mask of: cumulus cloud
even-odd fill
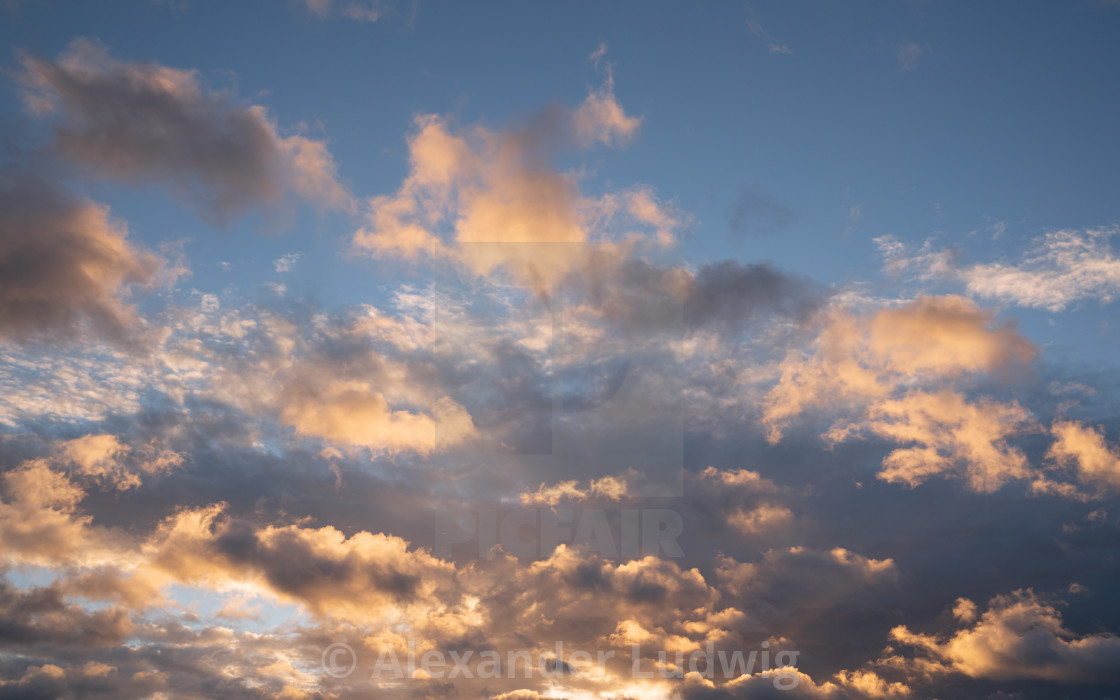
[[[842,310],[829,313],[811,357],[794,350],[782,363],[781,380],[764,401],[764,420],[772,440],[781,439],[782,431],[792,417],[814,406],[841,401],[854,401],[861,404],[886,399],[899,388],[923,380],[936,382],[972,373],[997,374],[1018,372],[1035,358],[1036,348],[1010,323],[997,324],[994,314],[957,295],[934,297],[923,296],[896,308],[887,308],[860,317]]]
[[[412,259],[422,254],[457,261],[480,276],[502,269],[524,284],[553,285],[587,261],[586,243],[606,243],[602,228],[605,221],[617,220],[652,230],[648,236],[661,245],[671,244],[677,220],[668,205],[658,201],[647,187],[595,198],[582,195],[576,174],[556,171],[550,164],[555,150],[564,147],[589,148],[595,145],[620,146],[632,139],[641,121],[624,113],[609,81],[573,110],[554,105],[531,118],[523,127],[495,131],[482,127],[459,129],[448,119],[433,114],[416,117],[416,132],[409,138],[410,172],[395,194],[375,197],[367,205],[367,225],[353,234],[355,249],[377,256],[393,255]]]
[[[576,480],[569,480],[550,485],[542,483],[536,491],[519,493],[519,498],[522,503],[555,505],[566,500],[577,502],[601,498],[608,501],[618,501],[628,496],[628,480],[637,476],[636,471],[619,476],[607,476],[590,480],[585,488]]]
[[[1079,481],[1100,491],[1113,492],[1120,488],[1120,447],[1108,444],[1102,431],[1098,430],[1079,422],[1070,420],[1055,420],[1050,429],[1055,440],[1048,449],[1047,457],[1055,461],[1059,466],[1072,469]]]
[[[281,415],[281,419],[302,434],[322,437],[336,442],[395,452],[406,450],[424,454],[458,445],[477,437],[477,432],[470,416],[463,407],[448,397],[443,397],[434,404],[431,415],[391,409],[383,395],[362,382],[338,382],[321,389],[302,388],[293,391]]]
[[[800,610],[829,608],[839,601],[855,597],[873,587],[897,582],[898,572],[893,559],[875,559],[838,547],[826,551],[796,546],[783,549],[772,549],[765,552],[761,560],[756,562],[740,562],[727,556],[717,560],[716,572],[720,581],[732,595],[745,601],[752,601],[752,607],[762,603],[780,607],[780,601],[796,597]]]
[[[1056,604],[1041,599],[1028,589],[995,597],[975,622],[968,616],[958,619],[967,624],[957,629],[934,634],[915,633],[904,625],[891,629],[891,640],[902,646],[913,649],[913,657],[898,655],[883,660],[883,665],[906,668],[916,676],[933,673],[959,673],[970,677],[1002,681],[1036,679],[1072,683],[1115,682],[1120,679],[1120,638],[1105,632],[1078,634],[1066,628]]]
[[[781,698],[792,700],[869,700],[883,698],[902,698],[910,696],[911,688],[903,683],[886,681],[870,670],[840,671],[831,680],[819,681],[796,668],[784,667],[739,676],[727,682],[719,683],[704,678],[695,672],[686,676],[679,690],[681,700],[777,700]]]
[[[285,136],[262,106],[242,104],[232,93],[211,91],[203,86],[196,71],[177,69],[149,63],[128,63],[111,57],[105,47],[88,39],[77,39],[55,60],[22,55],[25,102],[31,113],[49,120],[54,132],[53,149],[92,174],[138,184],[159,183],[193,204],[210,219],[222,222],[251,210],[280,205],[287,194],[294,194],[323,209],[349,209],[351,196],[337,178],[336,165],[324,142],[296,134]]]
[[[623,146],[640,131],[640,120],[622,110],[609,80],[576,108],[552,107],[507,130],[459,126],[449,117],[421,116],[409,142],[410,172],[397,192],[371,201],[356,246],[371,255],[416,258],[426,253],[469,273],[468,291],[401,287],[383,308],[368,303],[337,311],[282,301],[238,306],[233,294],[199,293],[170,310],[151,358],[75,350],[40,358],[25,346],[4,349],[0,539],[3,561],[51,581],[0,585],[0,695],[147,698],[188,689],[230,698],[445,697],[883,698],[951,696],[959,679],[1114,680],[1115,636],[1070,632],[1052,605],[1026,594],[982,608],[963,596],[961,576],[982,567],[985,585],[1077,566],[1081,601],[1108,583],[1110,504],[1084,515],[1081,502],[1034,499],[1029,509],[997,488],[1015,479],[1058,490],[1032,464],[1051,438],[1016,440],[1039,429],[1031,391],[995,398],[993,380],[1021,376],[1038,351],[1014,326],[961,296],[924,297],[863,313],[827,306],[821,287],[762,263],[732,260],[688,266],[658,259],[689,219],[647,186],[589,195],[584,176],[554,167],[559,150]],[[644,508],[657,457],[674,459],[683,489],[669,503],[684,519],[680,558],[609,556],[578,544],[542,545],[534,562],[491,548],[489,557],[440,559],[429,548],[433,513],[584,508],[614,537],[624,512]],[[29,103],[58,121],[58,150],[77,161],[104,156],[93,134],[118,135],[92,106],[89,127],[66,102],[76,82],[111,83],[119,106],[135,99],[206,112],[183,129],[256,121],[271,139],[284,139],[265,113],[203,88],[193,73],[118,62],[93,52],[90,65],[48,60],[51,81],[28,91]],[[414,678],[386,683],[369,675],[371,661],[388,648],[404,658],[411,640],[422,651],[583,649],[617,652],[601,672],[569,656],[548,661],[571,672],[563,680]],[[1043,465],[1103,499],[1114,492],[1120,452],[1099,427],[1060,418]],[[803,649],[805,668],[746,672],[733,679],[633,679],[631,644],[640,643],[643,669],[683,670],[657,654],[754,649],[765,639],[772,649]],[[229,216],[276,200],[252,187],[224,202],[201,165],[172,178],[152,163],[179,158],[161,145],[130,177],[154,179]],[[942,476],[960,478],[974,494],[947,519],[938,489],[904,490],[850,478],[868,453],[884,481],[911,486]],[[897,627],[887,657],[862,666],[904,616],[933,596],[954,602],[939,634],[922,635]],[[278,190],[330,201],[318,166],[293,158],[279,170],[263,169]],[[633,431],[667,398],[673,417],[687,416],[689,433],[670,449]],[[883,240],[900,273],[956,274],[956,258],[927,248],[915,257]],[[843,457],[782,434],[820,414],[832,447],[863,435],[889,445],[846,445]],[[323,648],[338,641],[352,645],[364,665],[348,679],[321,673]],[[157,258],[150,271],[104,287],[127,318],[130,292],[159,278]],[[646,358],[656,371],[628,405],[613,404]],[[506,287],[509,280],[553,285],[553,297]],[[298,272],[295,255],[263,258],[277,273]],[[776,443],[767,446],[751,421],[760,411]],[[960,532],[1000,532],[999,538],[960,543]],[[545,445],[538,461],[513,454],[524,445]],[[1054,556],[1026,561],[1021,552],[1042,546]],[[112,161],[137,155],[118,143]],[[495,454],[464,449],[487,440]],[[92,324],[93,314],[79,309],[76,324]],[[44,445],[51,434],[82,437]],[[329,15],[347,6],[320,2]],[[172,119],[139,110],[137,119]]]
[[[729,515],[728,522],[733,528],[745,534],[760,534],[788,524],[794,515],[788,507],[768,503],[764,503],[750,510],[737,510]]]
[[[111,536],[91,527],[92,517],[79,512],[78,505],[85,496],[85,490],[66,476],[51,467],[48,461],[39,459],[26,462],[3,474],[6,499],[0,502],[0,547],[8,561],[48,566],[100,560],[110,545]]]
[[[865,420],[834,425],[827,435],[831,440],[840,441],[859,431],[866,430],[894,442],[914,445],[891,451],[883,460],[879,478],[889,482],[899,482],[915,487],[935,475],[960,474],[972,489],[979,492],[992,492],[1008,481],[1030,478],[1034,473],[1024,452],[1008,443],[1008,439],[1031,425],[1030,414],[1016,402],[1004,403],[982,399],[972,403],[956,392],[946,391],[933,393],[913,391],[898,399],[890,399],[874,403],[867,409]]]
[[[116,490],[127,490],[141,485],[142,474],[157,475],[181,466],[184,460],[182,455],[171,450],[162,449],[153,444],[146,444],[135,450],[129,445],[122,442],[117,436],[109,434],[91,434],[62,443],[56,450],[52,461],[73,467],[75,473],[112,485]]]
[[[878,478],[914,487],[934,475],[959,474],[974,491],[991,492],[1010,480],[1026,479],[1036,475],[1022,451],[1008,443],[1008,439],[1035,427],[1031,413],[1016,402],[1002,402],[989,398],[969,399],[961,390],[967,377],[1014,376],[1032,363],[1037,350],[1011,323],[997,324],[994,315],[960,296],[922,297],[901,306],[858,317],[842,311],[830,313],[812,356],[794,352],[783,361],[780,380],[763,401],[763,419],[770,441],[778,442],[793,416],[812,410],[843,408],[858,415],[855,419],[837,418],[824,437],[835,444],[866,432],[891,441],[912,445],[893,450],[884,458]]]
[[[156,284],[165,268],[163,260],[128,240],[127,225],[111,217],[108,207],[70,194],[34,168],[0,164],[0,337],[23,341],[39,338],[73,340],[88,333],[122,345],[134,344],[144,332],[144,325],[129,297],[132,288],[149,288]]]
[[[354,621],[387,621],[416,605],[429,608],[454,600],[453,568],[423,552],[411,550],[407,542],[397,537],[363,531],[348,537],[333,527],[267,526],[262,528],[226,515],[221,504],[183,511],[165,520],[143,544],[144,565],[179,582],[220,588],[233,583],[251,584],[282,598],[300,603],[316,615],[335,616]]]

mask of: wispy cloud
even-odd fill
[[[794,52],[787,44],[774,36],[762,26],[753,10],[748,10],[749,14],[746,20],[746,24],[751,33],[763,40],[766,44],[770,52],[792,55]]]
[[[309,12],[316,17],[323,18],[337,16],[361,22],[375,22],[383,17],[387,9],[387,3],[377,0],[305,0],[306,6]]]
[[[1058,312],[1082,300],[1094,300],[1102,304],[1112,303],[1120,293],[1120,259],[1112,251],[1110,241],[1120,230],[1115,227],[1082,231],[1064,230],[1052,232],[1037,240],[1033,248],[1015,264],[991,263],[978,265],[965,269],[963,273],[969,291],[979,296],[1007,301],[1020,305]]]
[[[729,220],[731,231],[748,235],[764,235],[779,232],[790,224],[796,216],[793,210],[777,201],[756,183],[742,188],[732,210]]]
[[[916,69],[918,60],[925,52],[925,49],[917,43],[909,42],[900,43],[896,49],[897,63],[900,71],[912,71]]]

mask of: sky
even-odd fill
[[[1113,0],[1059,2],[441,3],[417,0],[288,0],[268,2],[7,0],[0,12],[0,698],[485,698],[491,700],[1120,698],[1120,426],[1117,300],[1120,295],[1120,41],[1120,5]]]

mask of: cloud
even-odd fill
[[[751,184],[741,189],[729,219],[729,224],[732,231],[746,235],[763,235],[776,233],[785,228],[795,217],[794,211],[776,201],[757,184]]]
[[[1042,237],[1017,265],[994,263],[976,265],[964,270],[962,274],[970,293],[1035,308],[1058,312],[1082,300],[1094,299],[1103,304],[1111,303],[1120,292],[1120,260],[1111,251],[1110,240],[1120,230],[1114,227],[1081,231],[1061,230],[1049,233]]]
[[[63,474],[51,468],[46,460],[31,460],[3,474],[3,482],[7,496],[0,504],[0,547],[8,561],[38,565],[70,564],[82,561],[99,561],[111,548],[111,538],[105,532],[91,528],[91,516],[79,514],[77,506],[85,496],[85,491]]]
[[[413,451],[424,455],[461,444],[477,437],[477,432],[470,416],[462,406],[447,397],[442,398],[433,406],[431,415],[391,409],[384,396],[363,382],[337,382],[325,387],[317,388],[303,387],[293,390],[280,418],[284,423],[294,426],[300,434],[322,437],[335,442],[366,447],[377,451],[386,450],[390,452]]]
[[[301,257],[301,253],[288,253],[273,261],[273,266],[277,273],[285,273],[291,271]]]
[[[667,263],[664,254],[689,218],[647,186],[591,194],[588,175],[555,167],[563,150],[623,145],[641,125],[620,107],[608,83],[578,108],[551,107],[508,129],[461,126],[447,117],[420,117],[411,136],[408,178],[382,202],[371,255],[417,258],[427,251],[467,279],[389,289],[389,302],[330,310],[305,300],[244,304],[230,291],[193,290],[147,319],[161,325],[152,352],[141,357],[97,348],[2,347],[0,550],[12,581],[0,580],[0,695],[130,698],[182,692],[234,698],[489,697],[871,698],[981,696],[993,687],[975,679],[1018,679],[1038,648],[1072,679],[1112,681],[1092,669],[1114,666],[1115,638],[1093,628],[1115,622],[1101,603],[1116,553],[1113,504],[1022,496],[1000,484],[1058,474],[1102,499],[1111,496],[1119,451],[1096,424],[1059,419],[1046,437],[1034,415],[1053,415],[1043,383],[1000,393],[1000,381],[1036,366],[1038,350],[1010,323],[962,296],[926,296],[868,310],[846,309],[820,285],[752,260]],[[533,562],[505,554],[434,556],[433,514],[574,511],[599,515],[606,534],[646,505],[679,510],[683,558],[606,557],[577,545],[543,546]],[[567,648],[618,652],[601,675],[570,658],[552,664],[574,671],[562,679],[377,680],[368,672],[378,653],[391,647],[403,658],[411,639],[421,652]],[[784,671],[798,687],[779,691],[775,669],[728,679],[634,679],[629,653],[640,640],[643,668],[654,668],[659,654],[702,650],[801,649],[805,669]],[[1024,610],[1022,619],[970,602],[1022,585],[1074,572],[1079,611],[1053,628],[1054,613]],[[867,664],[900,621],[933,619],[928,600],[956,601],[937,619],[938,635],[899,634],[886,658]],[[354,647],[363,665],[347,680],[321,673],[323,648],[340,640]],[[681,492],[668,501],[648,500],[649,465],[666,454],[680,478]],[[664,406],[679,422],[647,439],[628,431]],[[942,259],[930,246],[911,267],[900,262],[899,275],[936,268]],[[826,443],[803,439],[792,426],[819,418]],[[511,280],[555,283],[550,297],[503,284]],[[263,258],[278,273],[301,271],[293,254]],[[903,489],[945,476],[968,487]],[[127,307],[140,282],[124,282],[113,298]],[[765,445],[759,414],[782,441]],[[674,429],[682,440],[664,449],[657,440]],[[657,371],[641,376],[634,368],[645,360]]]
[[[223,222],[256,208],[265,211],[282,203],[285,196],[293,193],[322,209],[350,209],[352,198],[337,178],[337,168],[325,144],[298,134],[283,137],[263,106],[241,104],[232,93],[206,90],[196,72],[147,63],[127,63],[111,57],[105,47],[88,39],[76,39],[55,61],[22,54],[24,97],[30,113],[51,120],[54,136],[53,147],[58,154],[94,175],[137,184],[159,183],[195,205],[207,219]]]
[[[825,552],[800,546],[795,546],[782,550],[772,549],[765,552],[761,561],[753,563],[741,563],[725,556],[717,561],[717,576],[733,595],[747,599],[776,602],[782,597],[791,597],[796,593],[800,606],[825,608],[831,606],[836,600],[854,596],[870,586],[897,581],[898,572],[892,559],[874,559],[838,547]]]
[[[329,0],[305,0],[308,11],[313,15],[320,18],[339,16],[361,22],[375,22],[382,18],[389,7],[389,3],[376,0],[353,0],[349,1]]]
[[[925,49],[916,43],[910,42],[903,42],[897,46],[897,59],[899,70],[904,71],[912,71],[916,69],[918,59],[925,53]]]
[[[141,474],[156,475],[169,471],[182,465],[185,458],[179,453],[157,447],[154,443],[149,443],[136,450],[121,441],[117,436],[109,434],[92,434],[67,441],[59,445],[53,458],[54,462],[71,465],[75,473],[109,484],[121,491],[137,487],[141,484]]]
[[[185,510],[165,520],[143,545],[147,566],[177,581],[220,588],[230,583],[251,583],[285,599],[301,603],[316,615],[341,617],[356,622],[373,622],[416,606],[423,608],[452,602],[455,591],[451,566],[423,552],[410,550],[407,542],[397,537],[360,531],[349,537],[332,527],[311,528],[292,525],[259,527],[224,514],[224,505]]]
[[[353,235],[354,248],[378,257],[390,255],[413,259],[423,254],[437,260],[452,260],[482,277],[503,269],[524,284],[552,285],[587,263],[588,244],[608,241],[601,229],[610,221],[630,222],[653,231],[653,240],[662,246],[672,242],[672,228],[679,222],[665,204],[658,202],[648,187],[595,198],[583,196],[575,174],[554,171],[550,162],[556,149],[625,145],[637,132],[641,119],[626,115],[614,94],[611,81],[594,91],[574,110],[554,105],[532,117],[524,127],[495,131],[482,127],[457,130],[448,119],[434,115],[417,116],[415,133],[409,138],[410,172],[395,194],[373,197],[366,207],[367,225]]]
[[[883,309],[861,318],[841,311],[830,314],[812,356],[794,353],[782,363],[782,378],[764,399],[763,418],[771,442],[778,441],[792,417],[808,410],[846,406],[859,417],[836,420],[824,437],[835,444],[865,432],[908,446],[893,450],[883,460],[879,479],[916,486],[934,475],[960,474],[974,491],[991,492],[1010,480],[1030,478],[1036,474],[1021,451],[1008,443],[1008,438],[1034,428],[1032,414],[1016,402],[966,398],[957,382],[971,376],[1009,376],[1031,365],[1037,350],[1012,324],[996,324],[994,315],[959,296],[920,297],[900,307]]]
[[[909,668],[915,675],[933,673],[959,673],[970,677],[1002,681],[1037,679],[1070,683],[1117,682],[1120,678],[1120,638],[1101,631],[1080,636],[1066,628],[1056,606],[1040,599],[1028,588],[993,598],[985,611],[974,624],[934,635],[916,633],[901,625],[891,630],[891,639],[898,644],[915,649],[913,658],[898,656],[886,660],[884,664]]]
[[[948,391],[933,393],[913,391],[900,398],[877,402],[868,408],[864,419],[850,423],[834,425],[827,436],[834,441],[843,441],[855,432],[866,430],[893,442],[914,445],[893,450],[883,459],[878,478],[915,487],[933,476],[960,473],[972,489],[982,493],[994,491],[1008,481],[1029,478],[1035,474],[1022,450],[1008,444],[1007,439],[1031,426],[1030,413],[1017,403],[1003,403],[983,399],[971,403],[962,395]]]
[[[885,269],[888,274],[897,277],[907,275],[923,281],[951,278],[958,274],[958,262],[959,252],[954,248],[935,249],[931,241],[925,241],[920,250],[913,252],[908,251],[906,245],[890,234],[872,239],[884,257]]]
[[[876,700],[884,698],[902,698],[910,696],[911,688],[899,682],[887,682],[871,670],[840,671],[833,676],[836,682],[828,681],[818,682],[806,673],[794,668],[785,668],[739,676],[726,683],[718,684],[693,673],[686,677],[680,691],[681,700],[778,700],[785,697],[791,700]]]
[[[1112,252],[1110,240],[1120,229],[1112,227],[1086,230],[1057,230],[1038,238],[1017,264],[997,262],[962,265],[960,251],[954,248],[937,249],[927,240],[918,251],[908,250],[906,245],[889,235],[874,239],[883,255],[887,272],[895,276],[906,275],[922,281],[949,281],[961,283],[970,295],[1016,304],[1023,307],[1043,309],[1057,313],[1084,300],[1095,300],[1102,305],[1111,303],[1120,293],[1120,260]]]
[[[4,641],[17,643],[29,648],[46,643],[70,647],[80,650],[84,647],[122,644],[133,628],[128,609],[120,606],[108,606],[100,610],[91,611],[80,605],[67,601],[64,589],[58,584],[20,589],[0,579],[0,624],[5,629]]]
[[[599,46],[588,55],[588,60],[592,62],[598,68],[599,63],[605,56],[608,50],[607,42],[600,42]]]
[[[745,21],[752,34],[762,39],[767,44],[769,52],[791,55],[795,52],[785,43],[776,38],[761,25],[752,11]]]
[[[584,149],[597,145],[616,147],[625,146],[637,133],[641,124],[641,118],[627,115],[615,97],[612,81],[608,80],[603,86],[588,95],[571,116],[576,144]]]
[[[551,485],[541,484],[536,491],[519,493],[520,503],[556,505],[563,501],[577,502],[598,499],[609,501],[618,501],[630,495],[628,491],[628,480],[638,476],[634,471],[619,477],[607,476],[596,479],[591,479],[586,487],[582,487],[577,480],[568,480]]]
[[[112,218],[107,207],[69,194],[31,166],[19,168],[0,164],[0,336],[18,341],[38,339],[75,340],[88,334],[122,345],[136,344],[145,328],[128,297],[132,287],[153,287],[165,269],[163,260],[129,241],[126,224]]]
[[[754,535],[766,532],[786,525],[792,520],[793,514],[791,510],[784,506],[765,503],[751,510],[738,510],[730,514],[728,521],[729,525],[743,534]]]
[[[792,417],[817,405],[835,405],[836,401],[864,404],[886,399],[900,387],[922,380],[935,383],[973,373],[1001,375],[1020,371],[1035,359],[1036,349],[1011,323],[996,324],[994,314],[959,296],[950,295],[937,297],[922,296],[897,308],[887,308],[862,317],[838,310],[828,314],[811,357],[795,351],[782,362],[781,379],[764,400],[763,419],[772,440],[778,440]]]
[[[1055,420],[1050,429],[1055,439],[1047,451],[1047,458],[1053,460],[1061,467],[1073,469],[1079,481],[1103,491],[1114,491],[1120,488],[1120,447],[1106,443],[1103,432],[1078,422],[1070,420]]]

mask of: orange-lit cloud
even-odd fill
[[[1050,428],[1055,440],[1048,449],[1047,456],[1061,466],[1072,469],[1082,483],[1100,490],[1114,491],[1120,487],[1120,448],[1108,444],[1102,432],[1076,421],[1066,420],[1056,420]]]
[[[933,635],[912,632],[906,625],[891,629],[891,640],[914,650],[914,657],[896,656],[885,660],[883,665],[907,668],[916,676],[938,673],[959,673],[974,678],[1006,681],[1010,680],[1041,679],[1056,681],[1116,681],[1120,655],[1120,638],[1108,633],[1098,632],[1080,635],[1066,628],[1056,606],[1039,598],[1030,590],[1020,590],[1008,595],[997,596],[990,601],[988,608],[973,622],[971,616],[964,619],[966,625],[954,631]]]
[[[574,270],[591,263],[583,244],[610,242],[600,229],[605,222],[618,219],[652,231],[642,235],[663,246],[672,244],[680,219],[667,204],[658,201],[648,187],[594,198],[580,192],[578,175],[553,169],[553,152],[562,147],[624,146],[637,132],[641,119],[626,115],[609,82],[591,94],[574,111],[552,105],[520,127],[496,131],[481,127],[459,129],[447,118],[426,114],[416,117],[416,131],[409,139],[410,173],[395,194],[375,197],[367,205],[367,224],[353,235],[355,249],[379,256],[451,258],[478,275],[488,275],[501,268],[523,284],[548,285],[559,281]]]
[[[1032,473],[1022,452],[1007,443],[1007,438],[1033,426],[1029,412],[1015,402],[1003,403],[989,399],[971,401],[958,391],[956,382],[971,376],[1009,376],[1023,371],[1034,359],[1037,349],[1010,324],[996,325],[994,315],[961,296],[921,297],[901,307],[884,309],[864,317],[836,311],[828,318],[813,355],[791,354],[782,364],[781,379],[764,400],[763,418],[771,441],[777,441],[796,414],[828,407],[846,408],[860,417],[836,421],[825,437],[836,443],[864,431],[911,446],[894,450],[884,460],[880,478],[914,486],[936,474],[961,473],[975,491],[992,491],[1008,480],[1027,478]]]

